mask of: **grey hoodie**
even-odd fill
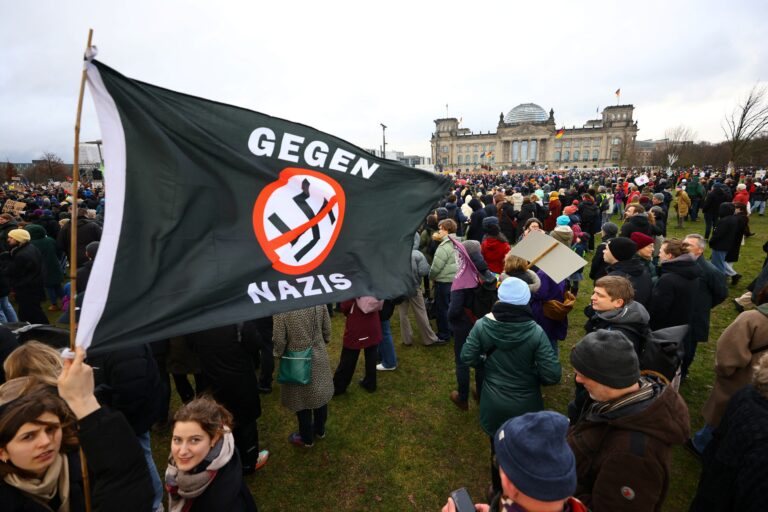
[[[650,329],[649,325],[650,315],[644,306],[640,303],[633,300],[622,308],[608,311],[594,312],[593,316],[589,319],[585,327],[587,332],[593,332],[599,329],[616,330],[620,331],[625,334],[633,344],[639,357],[650,333]]]

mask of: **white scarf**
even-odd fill
[[[47,506],[52,498],[58,494],[61,504],[56,512],[69,512],[70,508],[69,497],[69,474],[67,456],[63,454],[58,453],[53,462],[41,479],[35,478],[23,478],[16,474],[6,474],[3,480],[10,485],[33,497]]]

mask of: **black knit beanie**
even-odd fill
[[[623,237],[612,238],[608,243],[608,248],[613,256],[619,261],[625,261],[631,259],[637,251],[637,244],[629,238]]]

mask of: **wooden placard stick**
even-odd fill
[[[540,255],[538,256],[533,260],[529,263],[527,268],[530,269],[537,263],[553,250],[556,248],[559,243],[560,242],[556,242]]]

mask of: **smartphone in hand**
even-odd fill
[[[461,488],[451,492],[450,496],[453,500],[455,504],[457,512],[475,512],[475,507],[468,492],[465,488]]]

